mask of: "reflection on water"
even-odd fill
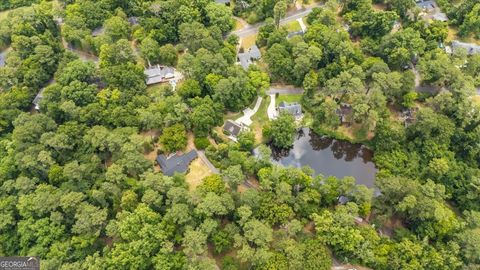
[[[292,166],[296,167],[309,166],[314,170],[316,174],[321,174],[325,176],[335,176],[341,178],[347,176],[351,176],[355,177],[357,184],[363,184],[373,189],[376,170],[375,166],[372,160],[373,156],[373,152],[360,144],[353,144],[346,141],[342,141],[318,135],[306,128],[302,128],[299,132],[292,148],[290,149],[276,149],[272,147],[272,152],[273,159],[284,166]]]

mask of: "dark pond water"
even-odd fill
[[[348,176],[352,176],[356,179],[356,183],[365,185],[370,188],[374,188],[375,175],[377,170],[372,160],[373,156],[373,152],[360,144],[353,144],[346,141],[342,141],[318,135],[306,128],[302,128],[299,132],[292,148],[287,150],[279,150],[272,147],[273,159],[284,166],[302,167],[307,166],[311,167],[317,175],[343,177]]]

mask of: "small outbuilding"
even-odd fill
[[[174,79],[175,79],[175,70],[173,67],[169,67],[165,66],[155,65],[145,69],[144,73],[146,76],[146,84],[149,85],[160,83],[168,82]]]
[[[351,114],[353,113],[353,109],[351,105],[346,103],[344,103],[340,105],[340,107],[336,110],[336,114],[339,116],[341,125],[342,124],[349,124],[350,122]]]
[[[176,173],[186,173],[191,162],[199,156],[196,150],[194,150],[182,155],[176,154],[170,155],[168,158],[164,155],[159,155],[156,160],[161,169],[163,174],[168,176],[172,176]]]

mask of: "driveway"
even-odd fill
[[[315,5],[308,8],[297,10],[288,14],[287,15],[286,17],[280,20],[280,25],[283,25],[296,20],[302,18],[306,16],[310,13],[312,12],[313,8],[318,7],[324,5],[320,3],[315,4]],[[263,22],[252,25],[251,25],[243,29],[231,32],[229,35],[234,34],[240,37],[240,38],[250,36],[257,33],[258,32],[260,27],[264,25],[264,21]]]
[[[270,103],[267,109],[267,114],[269,119],[272,120],[276,118],[277,116],[276,105],[276,94],[270,94],[271,100],[270,98]]]
[[[303,88],[287,87],[272,87],[266,92],[268,95],[277,94],[303,94],[304,90]]]
[[[253,110],[249,108],[245,109],[243,112],[243,116],[237,119],[236,122],[241,123],[242,123],[246,126],[250,126],[252,123],[251,117],[257,112],[260,106],[262,101],[262,97],[258,97],[254,108]]]
[[[203,150],[198,150],[197,152],[199,157],[207,166],[214,174],[218,174],[220,173],[218,169],[209,161],[205,154]]]

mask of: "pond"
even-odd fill
[[[276,149],[272,147],[273,160],[286,167],[290,166],[297,167],[309,166],[314,170],[316,175],[333,176],[340,178],[347,176],[352,176],[356,179],[356,183],[365,185],[370,188],[374,188],[375,175],[377,170],[374,163],[372,162],[373,152],[361,144],[353,144],[347,141],[337,140],[316,134],[308,128],[302,128],[299,132],[291,149],[283,150]]]

